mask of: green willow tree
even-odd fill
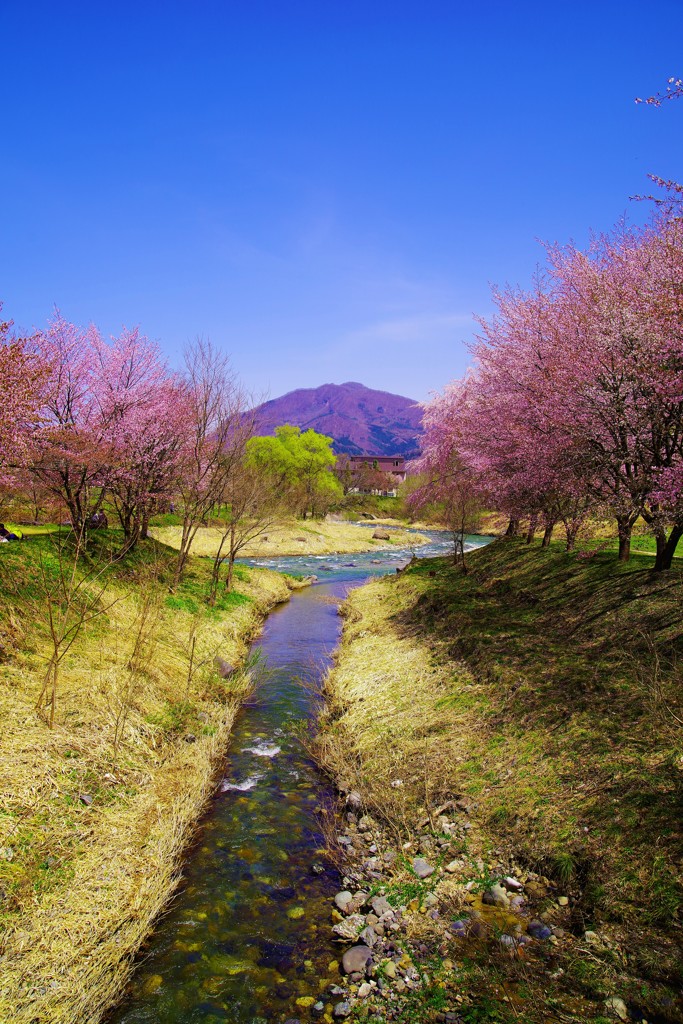
[[[274,437],[253,437],[247,444],[247,460],[263,477],[269,481],[274,493],[287,498],[291,508],[305,519],[309,514],[313,517],[324,515],[343,495],[343,490],[333,471],[337,459],[332,450],[332,439],[311,429],[303,431],[298,427],[287,424],[276,428]]]

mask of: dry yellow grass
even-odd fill
[[[114,1001],[128,977],[133,956],[178,882],[181,855],[214,784],[217,759],[224,753],[231,726],[249,681],[238,673],[233,681],[219,679],[212,666],[215,654],[238,664],[268,610],[289,595],[283,576],[256,569],[238,587],[249,600],[211,615],[170,606],[167,591],[159,585],[143,616],[147,589],[118,578],[108,592],[118,598],[106,616],[95,620],[64,663],[54,730],[50,730],[34,709],[45,668],[46,635],[38,620],[30,621],[28,604],[20,617],[7,613],[3,635],[5,658],[11,642],[15,651],[0,667],[0,719],[3,723],[0,777],[0,887],[3,891],[1,940],[0,1021],[21,1024],[93,1024]]]
[[[390,540],[372,540],[372,529],[352,524],[339,522],[299,521],[287,521],[270,529],[266,536],[259,538],[239,552],[242,557],[275,557],[287,555],[349,554],[394,547],[417,546],[426,542],[426,537],[403,530],[392,530]],[[220,534],[217,529],[208,527],[199,529],[192,548],[193,554],[212,557],[218,548]],[[179,547],[180,527],[171,526],[156,528],[150,531],[157,540],[174,548]]]
[[[476,742],[476,720],[470,711],[467,693],[473,681],[466,669],[438,659],[422,639],[396,630],[393,618],[412,598],[397,586],[393,576],[369,584],[351,593],[342,609],[346,619],[337,663],[326,682],[327,705],[321,724],[317,754],[324,766],[339,778],[346,778],[362,791],[367,803],[390,824],[408,833],[451,789],[458,763],[468,758]],[[462,701],[451,701],[454,683],[461,686]],[[449,701],[448,711],[444,707],[444,697]]]

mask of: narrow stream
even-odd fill
[[[340,636],[339,600],[371,576],[389,573],[410,560],[411,550],[397,550],[319,557],[298,556],[249,562],[293,573],[318,576],[319,583],[293,594],[291,601],[271,612],[257,645],[262,651],[264,669],[253,700],[241,712],[234,729],[220,789],[202,825],[200,837],[185,866],[185,884],[150,939],[126,1000],[111,1019],[111,1024],[215,1024],[278,1024],[291,1018],[310,1020],[309,1004],[339,978],[328,968],[339,952],[330,941],[330,899],[339,887],[339,877],[319,852],[323,840],[319,830],[321,807],[332,807],[333,795],[296,738],[295,723],[312,718],[318,703],[320,685]],[[449,535],[433,532],[428,546],[418,548],[420,556],[441,554],[450,549]],[[486,543],[489,538],[471,537],[471,547]]]

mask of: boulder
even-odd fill
[[[373,531],[372,538],[379,540],[389,540],[391,535],[389,531],[385,529],[378,528]]]

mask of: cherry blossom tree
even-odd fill
[[[40,410],[43,399],[49,368],[36,347],[37,335],[29,339],[18,337],[13,331],[12,321],[0,322],[0,402],[2,409],[0,420],[0,483],[9,485],[15,474],[25,466],[32,435],[40,423]]]

